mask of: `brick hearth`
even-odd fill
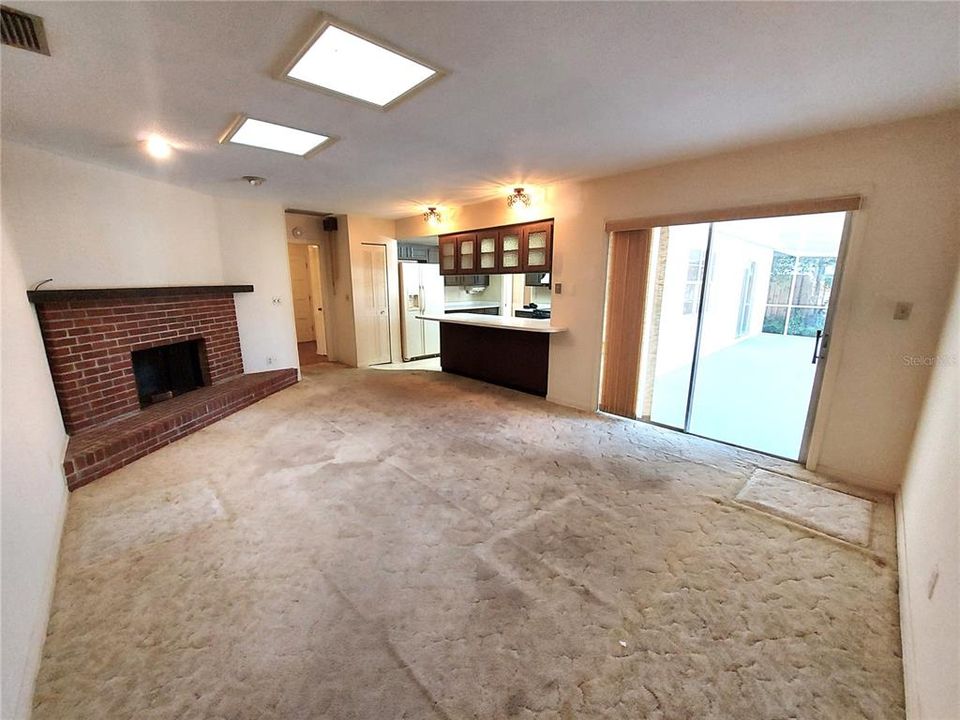
[[[296,368],[244,375],[233,293],[253,291],[252,286],[196,286],[181,288],[121,288],[101,290],[66,290],[32,291],[27,294],[35,304],[63,420],[70,438],[64,464],[68,487],[72,490],[298,381]],[[141,410],[131,352],[192,340],[200,341],[200,364],[205,386]]]
[[[65,457],[64,468],[69,490],[75,489],[124,466],[182,437],[198,430],[297,382],[297,370],[292,368],[281,370],[242,375],[228,380],[219,385],[202,388],[147,408],[135,415],[123,418],[84,431],[70,438]]]

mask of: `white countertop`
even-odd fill
[[[466,325],[471,325],[504,329],[544,333],[559,333],[567,331],[566,327],[552,326],[549,319],[520,318],[491,315],[484,315],[469,313],[447,313],[443,315],[431,315],[427,314],[416,316],[420,319]]]

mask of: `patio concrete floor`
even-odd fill
[[[759,334],[701,358],[694,393],[690,429],[692,433],[790,459],[798,458],[816,367],[811,361],[815,339],[808,337]],[[689,367],[673,370],[655,379],[651,420],[682,429],[689,381]]]

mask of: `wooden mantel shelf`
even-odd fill
[[[195,286],[134,287],[118,288],[60,289],[26,291],[30,302],[37,304],[54,302],[91,301],[107,299],[145,298],[156,297],[212,295],[220,295],[228,293],[245,293],[254,291],[253,285],[199,285]]]

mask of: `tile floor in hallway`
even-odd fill
[[[306,369],[302,382],[71,494],[54,601],[35,697],[34,720],[77,718],[338,718],[826,718],[903,718],[892,503],[887,497],[853,490],[874,502],[869,548],[860,548],[738,503],[735,497],[758,467],[808,480],[814,477],[791,464],[652,426],[574,411],[535,398],[440,373],[378,372],[323,364]]]

